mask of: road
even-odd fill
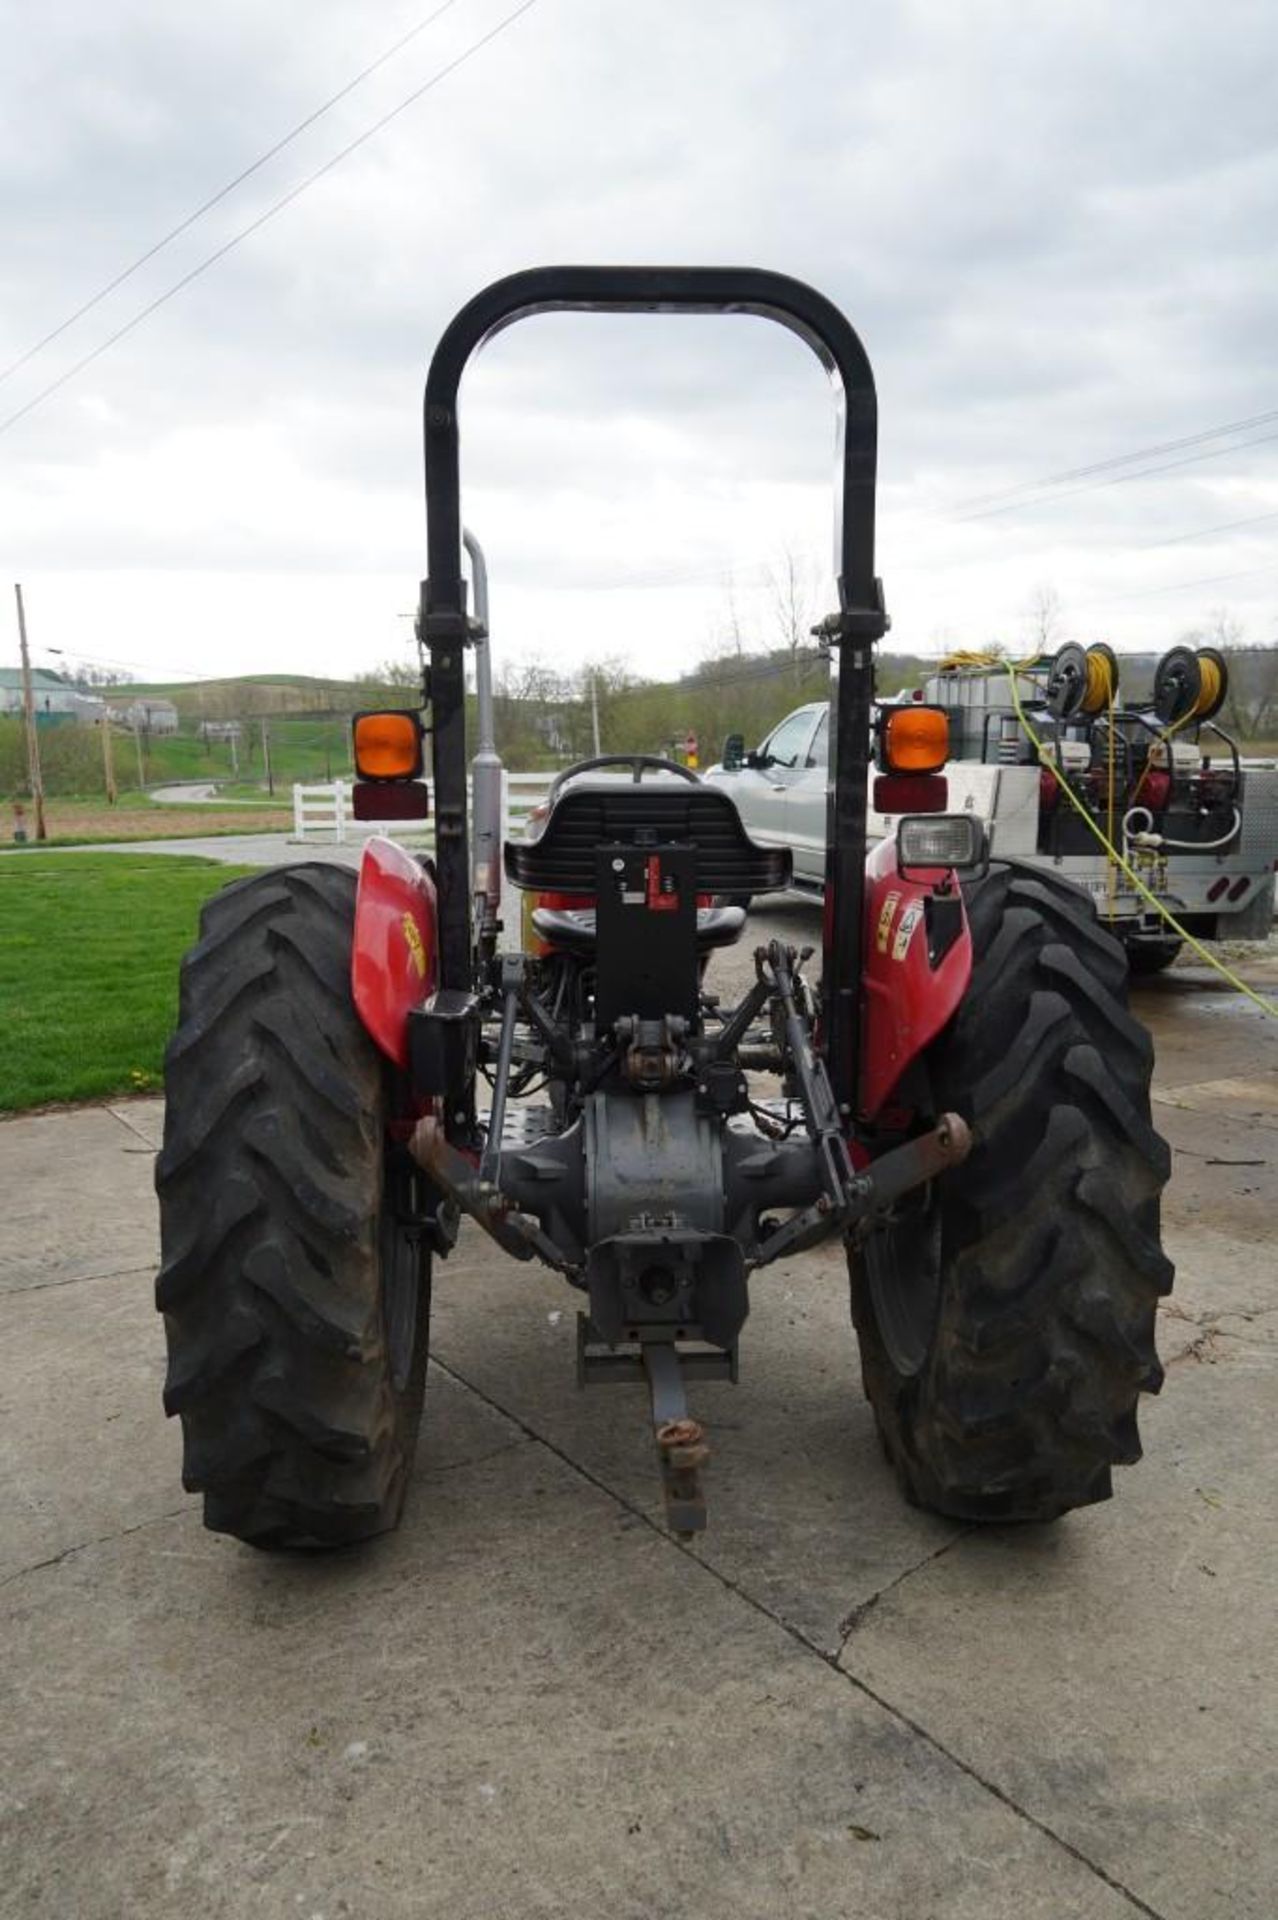
[[[175,1915],[550,1920],[842,1920],[1271,1920],[1278,1877],[1272,1593],[1278,1555],[1273,1439],[1278,1413],[1273,1223],[1278,1202],[1278,1035],[1211,976],[1178,968],[1138,996],[1158,1043],[1156,1119],[1176,1153],[1165,1221],[1179,1276],[1159,1333],[1168,1384],[1142,1415],[1147,1459],[1119,1475],[1116,1500],[1048,1528],[969,1530],[904,1507],[881,1458],[860,1386],[839,1250],[780,1264],[756,1284],[739,1388],[702,1386],[695,1399],[712,1437],[711,1530],[689,1549],[666,1536],[640,1389],[580,1395],[573,1384],[574,1300],[555,1277],[510,1263],[471,1233],[436,1274],[431,1385],[417,1479],[398,1535],[332,1560],[265,1558],[206,1532],[179,1481],[179,1435],[161,1416],[162,1333],[150,1293],[157,1251],[151,1165],[162,1109],[150,1099],[0,1123],[0,1344],[0,1632],[0,1912],[97,1920]],[[806,903],[768,903],[756,931],[810,941],[818,918]]]

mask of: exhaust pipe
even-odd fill
[[[463,530],[463,543],[471,563],[474,590],[476,686],[478,717],[478,747],[472,762],[472,814],[471,876],[477,937],[480,953],[489,958],[495,953],[502,894],[503,765],[495,747],[491,657],[489,631],[487,569],[482,547],[469,528]]]

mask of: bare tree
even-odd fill
[[[1049,583],[1042,583],[1033,591],[1025,607],[1029,646],[1034,653],[1047,653],[1059,646],[1065,638],[1062,600],[1055,586]]]
[[[777,564],[768,568],[766,580],[775,630],[781,643],[790,653],[796,682],[801,676],[801,653],[809,646],[811,630],[815,619],[815,587],[811,565],[798,558],[791,549],[785,548]]]
[[[729,570],[724,584],[725,606],[725,623],[716,651],[726,642],[727,648],[740,658],[746,650],[741,621],[740,609],[734,572]]]
[[[1226,657],[1228,690],[1218,717],[1223,727],[1248,741],[1271,740],[1278,731],[1278,647],[1247,645],[1245,627],[1229,608],[1214,608],[1202,624],[1180,635],[1180,645],[1213,647]]]

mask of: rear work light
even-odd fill
[[[423,730],[419,715],[413,710],[381,710],[357,713],[352,721],[355,768],[359,779],[371,781],[416,780],[423,771]]]
[[[975,815],[964,813],[911,816],[900,819],[896,833],[898,872],[904,876],[914,869],[957,869],[970,872],[982,871],[988,862],[988,848],[984,825]]]
[[[882,708],[878,723],[878,765],[887,773],[936,774],[945,766],[948,756],[949,723],[945,710],[934,706],[908,704]]]

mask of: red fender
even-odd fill
[[[954,884],[954,875],[942,869],[923,870],[906,879],[898,874],[896,838],[890,835],[873,848],[866,861],[864,960],[860,1081],[860,1114],[872,1120],[883,1108],[906,1067],[921,1053],[954,1014],[967,988],[972,970],[972,942],[965,909],[960,934],[933,967],[929,959],[925,902],[943,882]]]
[[[356,906],[351,972],[353,998],[360,1018],[378,1047],[403,1069],[408,1065],[407,1017],[435,988],[437,980],[437,899],[434,881],[416,859],[386,837],[373,836],[366,845],[360,869]]]

